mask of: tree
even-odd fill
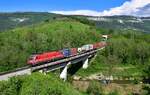
[[[143,90],[147,91],[146,92],[145,95],[150,95],[150,66],[149,64],[145,70],[143,70],[144,74],[143,78],[144,82],[148,83],[147,84],[143,86]]]
[[[150,64],[148,65],[147,66],[145,70],[143,70],[144,74],[143,78],[145,79],[146,77],[149,81],[150,79]],[[150,84],[150,80],[148,83]]]
[[[48,23],[50,20],[48,19],[47,18],[44,22]]]

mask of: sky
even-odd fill
[[[150,0],[0,0],[0,12],[26,12],[30,11],[37,12],[50,12],[59,14],[72,15],[84,15],[99,16],[103,16],[120,15],[140,15],[140,14],[141,8],[143,11],[143,7],[144,7],[150,4]],[[147,8],[146,12],[142,12],[145,13],[141,15],[148,15],[150,10],[149,6],[148,8],[146,7]]]

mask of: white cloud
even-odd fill
[[[51,11],[49,12],[59,14],[70,15],[86,15],[95,16],[99,16],[99,12],[90,10],[77,10],[73,11]]]
[[[103,10],[105,11],[101,12],[90,10],[83,10],[67,11],[50,11],[50,12],[59,14],[70,15],[82,15],[97,16],[105,16],[120,15],[136,15],[138,11],[139,13],[140,9],[141,8],[149,4],[150,4],[150,0],[130,0],[132,1],[127,1],[120,6],[118,7],[112,8],[108,10]]]
[[[146,16],[144,17],[149,16],[150,16],[150,4],[142,8],[140,8],[140,10],[135,14],[137,15]]]

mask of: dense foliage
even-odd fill
[[[91,20],[88,20],[86,17],[82,16],[65,16],[72,19],[73,19],[82,23],[85,24],[92,26],[96,27],[95,26],[95,22]]]
[[[78,73],[81,75],[86,75],[94,73],[102,73],[108,75],[109,73],[109,75],[129,77],[135,76],[134,77],[138,76],[143,76],[143,71],[150,63],[150,41],[150,35],[131,30],[127,31],[112,31],[111,29],[111,34],[109,34],[113,37],[108,40],[109,45],[104,51],[100,51],[98,55],[95,60],[91,63],[91,65],[88,70],[84,71],[85,70],[80,70],[82,71]],[[110,33],[110,31],[107,31],[107,33]]]
[[[150,62],[150,52],[147,51],[150,51],[150,41],[149,39],[150,35],[146,34],[142,34],[137,32],[131,31],[126,31],[125,33],[115,34],[111,40],[109,42],[110,44],[106,49],[105,53],[103,55],[108,58],[110,57],[108,56],[112,56],[116,58],[117,58],[117,59],[120,63],[127,64],[127,63],[132,64],[146,64]]]
[[[0,95],[81,95],[83,94],[79,92],[73,88],[70,84],[66,83],[65,83],[61,80],[58,79],[55,75],[51,74],[47,75],[44,75],[37,73],[34,74],[20,77],[13,78],[9,79],[11,80],[5,81],[0,82]]]

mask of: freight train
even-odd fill
[[[77,55],[83,53],[96,49],[101,48],[106,46],[108,44],[105,42],[97,42],[99,43],[91,44],[84,45],[78,48],[70,48],[57,51],[47,52],[40,54],[32,55],[29,59],[27,63],[30,65],[35,66],[33,65],[37,65],[43,63],[50,62],[56,60],[65,58]]]

